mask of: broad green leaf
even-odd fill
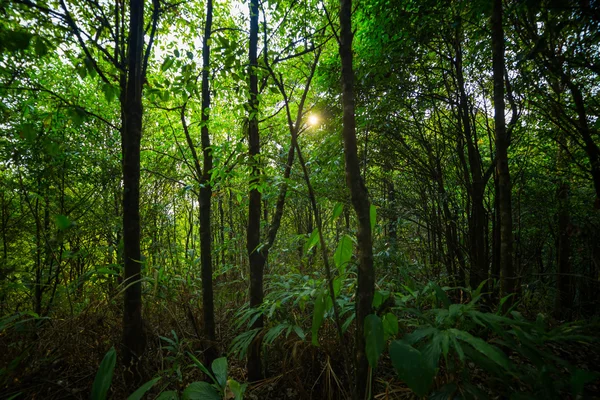
[[[441,348],[445,359],[446,358],[447,358],[449,351],[449,337],[447,332],[446,331],[442,331],[441,334],[442,334],[441,343]]]
[[[117,94],[117,89],[109,83],[105,83],[102,87],[105,97],[105,98],[109,104],[113,101]]]
[[[220,357],[213,361],[211,368],[213,372],[218,384],[223,388],[224,388],[227,382],[227,357]]]
[[[164,391],[166,392],[162,392],[155,400],[177,400],[179,399],[178,395],[176,391]]]
[[[86,68],[89,75],[93,78],[97,76],[97,72],[95,66],[94,67],[94,62],[91,58],[87,57],[85,57],[84,60],[84,64]]]
[[[304,246],[304,252],[305,254],[313,248],[319,241],[319,233],[318,228],[315,228],[307,241]]]
[[[384,349],[384,341],[383,324],[380,318],[375,314],[370,314],[365,317],[364,324],[365,346],[366,355],[370,366],[374,369],[377,365],[377,362]]]
[[[69,218],[63,215],[59,215],[55,216],[55,221],[56,225],[59,230],[65,230],[70,227],[72,223]]]
[[[375,227],[376,223],[377,215],[376,207],[372,204],[370,206],[370,219],[371,231],[373,231]]]
[[[113,346],[105,355],[98,369],[91,391],[91,400],[105,400],[109,389],[111,385],[116,361],[116,352]]]
[[[448,331],[452,333],[457,338],[469,344],[478,351],[485,355],[487,357],[495,362],[506,370],[509,370],[510,366],[509,361],[505,354],[497,348],[489,344],[483,340],[479,338],[473,336],[468,332],[456,329],[449,329]]]
[[[325,312],[326,300],[323,291],[321,291],[316,299],[314,308],[312,326],[312,344],[315,346],[319,346],[318,339],[318,332],[323,320]]]
[[[192,382],[184,391],[182,397],[183,400],[222,400],[220,395],[216,389],[213,386],[206,382]]]
[[[426,360],[431,368],[435,371],[437,368],[440,356],[442,351],[441,346],[442,339],[444,335],[443,333],[438,331],[433,336],[432,340],[423,346],[420,350]]]
[[[389,312],[384,315],[382,322],[384,330],[384,340],[386,340],[390,337],[394,337],[398,334],[399,330],[399,326],[398,319],[395,314]]]
[[[433,285],[435,292],[438,303],[439,301],[446,309],[450,307],[451,303],[448,297],[443,289],[438,285],[434,283]]]
[[[146,392],[150,390],[161,378],[162,377],[159,377],[154,379],[147,382],[141,386],[133,393],[126,399],[128,400],[141,400]]]
[[[48,52],[48,48],[43,38],[39,37],[35,38],[34,46],[34,50],[37,56],[41,57],[45,56]]]
[[[190,352],[188,352],[188,354],[196,366],[216,383],[217,383],[217,381],[211,372]]]
[[[167,57],[161,66],[161,71],[166,71],[173,65],[174,61],[175,60],[171,57]]]
[[[334,254],[334,261],[336,266],[341,274],[343,274],[349,261],[351,260],[353,249],[353,242],[349,235],[343,235],[340,240],[338,244],[337,248]]]
[[[305,340],[306,336],[304,332],[300,326],[296,325],[294,325],[293,328],[294,331],[298,336],[301,340]]]
[[[418,329],[408,334],[403,337],[403,341],[411,345],[416,343],[425,338],[435,334],[438,332],[438,329],[434,327],[429,326],[424,328]]]
[[[344,204],[340,202],[339,202],[334,206],[332,220],[334,220],[338,218],[341,214],[343,210],[344,206]]]
[[[235,396],[234,400],[242,400],[245,391],[247,386],[247,384],[241,384],[235,380],[231,379],[227,380],[227,384],[229,388],[234,395]]]
[[[333,280],[334,294],[336,297],[340,295],[342,284],[342,278],[343,277],[339,276]]]
[[[429,365],[423,356],[420,351],[400,341],[393,341],[390,346],[390,356],[394,367],[400,379],[404,381],[417,395],[424,396],[428,393],[433,381],[434,375],[434,371]]]
[[[377,309],[380,307],[384,300],[383,296],[379,290],[376,290],[374,293],[372,303],[372,307],[373,309]]]

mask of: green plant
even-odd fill
[[[185,339],[179,339],[175,331],[171,330],[172,338],[161,336],[159,337],[165,344],[160,348],[167,350],[168,354],[165,360],[169,362],[169,366],[165,372],[169,375],[175,377],[180,383],[183,379],[182,372],[182,367],[185,361]]]
[[[228,366],[226,357],[222,357],[214,360],[211,366],[212,373],[192,354],[188,353],[195,365],[205,373],[213,382],[212,384],[205,382],[195,382],[189,385],[184,391],[182,397],[183,400],[223,400],[227,394],[228,390],[233,394],[235,400],[242,400],[247,384],[242,384],[231,378],[228,379]]]
[[[111,385],[116,363],[116,352],[113,346],[105,355],[100,365],[95,377],[90,396],[91,400],[105,400]],[[130,395],[127,400],[141,400],[144,394],[152,388],[160,379],[160,377],[147,382]]]
[[[404,334],[401,339],[392,341],[389,348],[392,364],[401,379],[419,396],[426,396],[433,387],[435,378],[439,373],[442,362],[451,379],[435,392],[448,398],[487,398],[486,394],[472,383],[469,364],[476,365],[489,373],[491,377],[485,384],[497,393],[501,392],[512,398],[538,398],[555,399],[562,398],[564,392],[569,391],[575,396],[583,392],[585,384],[597,378],[598,374],[577,369],[553,354],[546,346],[550,343],[562,343],[594,340],[581,332],[576,324],[567,324],[548,330],[541,315],[536,322],[526,321],[518,312],[510,311],[510,317],[478,310],[482,285],[472,293],[471,302],[464,304],[451,303],[445,290],[431,283],[420,292],[412,291],[410,301],[403,300],[398,308],[405,316],[401,321],[407,326],[414,326],[412,332]],[[387,334],[393,337],[393,319],[386,314],[383,319],[374,314],[365,320],[366,350],[370,364],[374,368],[383,350],[382,344]],[[428,292],[434,293],[433,308],[421,309],[423,296],[431,301]]]

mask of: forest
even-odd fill
[[[285,399],[600,399],[600,1],[591,0],[0,0],[0,399],[254,400]]]

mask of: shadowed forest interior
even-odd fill
[[[600,3],[595,0],[71,0],[0,0],[0,399],[209,399],[600,399]]]

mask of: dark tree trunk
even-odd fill
[[[496,147],[496,167],[498,179],[497,193],[500,218],[500,256],[501,284],[501,298],[515,292],[516,281],[513,260],[512,203],[512,190],[507,151],[510,144],[510,139],[507,132],[505,119],[504,82],[505,61],[504,50],[503,11],[502,0],[494,0],[491,22],[492,38],[492,59],[493,67],[495,123]],[[505,305],[510,305],[513,301],[507,301]]]
[[[340,0],[340,36],[339,51],[341,59],[343,120],[342,134],[344,142],[344,147],[347,184],[350,190],[352,203],[358,218],[358,230],[357,234],[358,248],[358,281],[356,307],[356,384],[354,396],[358,399],[362,399],[370,392],[368,388],[369,376],[369,367],[365,351],[364,326],[363,322],[366,316],[372,312],[372,301],[374,293],[374,275],[372,245],[372,235],[370,221],[370,205],[366,188],[362,179],[358,158],[356,132],[352,44],[353,36],[351,24],[352,0]]]
[[[250,0],[250,29],[249,52],[249,72],[250,88],[248,137],[250,162],[252,166],[252,173],[250,181],[249,208],[247,236],[247,251],[249,256],[250,276],[250,307],[255,308],[260,306],[263,301],[263,278],[265,259],[263,252],[259,249],[260,243],[261,195],[257,187],[260,183],[260,170],[258,157],[260,150],[258,115],[258,82],[257,71],[258,67],[257,58],[258,30],[258,0]],[[251,382],[259,380],[263,377],[260,349],[261,349],[262,335],[258,334],[249,349],[247,362],[248,378]],[[253,329],[262,328],[264,323],[261,315],[253,324]]]
[[[142,131],[142,88],[143,84],[142,59],[144,36],[144,0],[130,0],[130,25],[128,46],[127,75],[126,91],[122,107],[123,113],[122,146],[123,162],[123,230],[124,252],[124,275],[126,288],[124,298],[123,341],[125,366],[136,362],[142,354],[145,348],[145,341],[143,333],[142,308],[141,295],[142,291],[141,284],[140,218],[139,207],[140,159],[140,146]],[[137,380],[139,376],[134,372],[131,376],[131,381]]]
[[[468,164],[462,153],[463,149],[459,148],[459,155],[471,204],[468,225],[468,233],[470,260],[470,270],[469,283],[472,288],[477,288],[481,282],[488,277],[485,236],[487,221],[485,213],[484,200],[485,189],[489,174],[482,173],[482,162],[477,147],[476,131],[472,125],[469,104],[463,70],[463,53],[460,42],[460,30],[458,26],[456,30],[455,47],[456,56],[455,63],[457,88],[459,93],[459,123],[462,127],[464,142],[467,148]]]
[[[217,356],[215,329],[214,304],[212,273],[212,244],[211,221],[211,208],[212,188],[210,182],[210,175],[212,168],[212,154],[208,124],[211,100],[209,82],[210,54],[210,39],[212,27],[213,7],[212,0],[207,0],[206,19],[203,42],[202,56],[203,60],[202,81],[202,115],[201,140],[203,152],[203,167],[199,197],[200,229],[201,264],[204,332],[206,342],[204,350],[205,363],[209,367]]]
[[[559,171],[559,182],[556,194],[558,203],[558,221],[557,244],[557,292],[555,302],[555,316],[558,318],[568,318],[573,305],[573,297],[571,273],[570,252],[570,234],[569,229],[570,221],[569,198],[569,182],[563,171]],[[563,149],[559,146],[557,158],[557,164],[559,169],[567,168],[568,159]]]

